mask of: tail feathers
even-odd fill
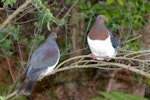
[[[17,95],[19,95],[23,94],[27,96],[30,95],[34,87],[35,81],[36,80],[32,80],[26,79],[21,87],[17,92]]]

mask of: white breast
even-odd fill
[[[110,35],[106,40],[91,40],[88,36],[87,38],[87,42],[88,40],[89,47],[92,53],[97,56],[104,56],[115,57],[116,55],[116,53],[114,47],[113,47],[110,39]],[[105,60],[102,58],[95,58],[98,60]]]

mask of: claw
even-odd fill
[[[107,61],[109,61],[110,57],[109,59],[109,56],[104,56],[104,59]]]
[[[96,59],[96,56],[92,53],[90,54],[91,58]]]

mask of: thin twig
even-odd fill
[[[125,43],[123,44],[128,43],[137,39],[143,36],[141,35],[138,36],[133,38],[129,40],[124,42]]]
[[[73,52],[62,54],[62,56],[67,55],[71,55],[82,51],[88,49],[88,47],[87,47],[80,49]]]
[[[114,80],[115,74],[116,76],[117,71],[113,71],[115,72],[111,73],[111,77],[108,83],[107,90],[105,91],[110,92],[111,88],[113,84],[112,84]]]
[[[56,16],[57,19],[59,15],[63,12],[66,7],[65,5],[58,13]]]
[[[14,23],[15,24],[23,24],[27,23],[38,20],[38,18],[33,18],[35,19],[26,20],[28,21]]]
[[[129,53],[123,56],[126,57],[140,53],[146,53],[150,52],[150,50],[143,50],[141,51],[137,51]]]
[[[76,2],[74,2],[74,3],[69,9],[62,19],[64,19],[68,16],[72,9],[79,1],[80,0],[76,0]],[[55,31],[58,32],[60,28],[59,27],[58,25]]]
[[[12,71],[9,59],[7,56],[7,55],[4,49],[2,48],[3,51],[5,55],[7,61],[10,74],[12,78],[13,82],[15,82],[15,79],[13,74]]]
[[[71,58],[68,59],[60,63],[55,69],[57,69],[63,65],[64,64],[70,61],[76,59],[80,58],[84,57],[82,58],[89,57],[91,56],[89,55],[81,55],[83,56],[78,56]]]
[[[4,41],[10,34],[9,32],[8,32],[5,37],[0,40],[0,43]]]
[[[146,56],[150,55],[150,51],[149,53],[140,54],[136,56],[132,57],[134,59],[142,56]]]
[[[23,12],[23,14],[19,17],[12,22],[16,22],[17,21],[30,12],[34,11],[35,10],[37,9],[35,8],[31,8],[33,9],[30,9],[25,12]]]
[[[73,5],[72,5],[64,16],[63,19],[64,19],[68,16],[70,12],[79,1],[80,0],[76,0],[76,3],[75,1]]]
[[[22,53],[19,42],[17,41],[19,52],[21,62],[22,61],[23,61]],[[23,64],[21,63],[22,68],[24,68]]]
[[[150,74],[146,72],[145,72],[142,70],[137,69],[131,66],[128,66],[124,64],[112,63],[110,63],[108,64],[116,66],[127,69],[131,71],[144,76],[150,78]]]
[[[95,12],[92,12],[91,17],[90,15],[90,19],[86,28],[85,33],[87,34],[84,34],[84,36],[83,40],[84,38],[83,43],[83,47],[85,47],[86,41],[86,37],[89,30],[90,26],[92,22],[92,17],[94,16]]]
[[[6,98],[6,100],[11,98],[11,97],[15,96],[18,90],[17,90],[12,93],[6,96],[5,100]]]
[[[138,59],[129,58],[121,57],[114,57],[110,59],[123,60],[135,61],[139,62],[146,63],[150,62],[150,60],[146,60]]]
[[[63,71],[64,71],[76,68],[92,68],[105,69],[109,69],[113,70],[113,68],[109,68],[101,67],[99,66],[108,66],[108,64],[102,64],[96,63],[98,64],[94,64],[84,65],[80,65],[70,66],[66,66],[53,71],[53,74]],[[116,69],[116,68],[115,67],[115,69]],[[120,70],[120,69],[119,68],[119,70]]]

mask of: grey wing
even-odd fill
[[[38,74],[39,74],[45,70],[50,66],[53,66],[57,61],[60,57],[60,55],[59,50],[56,46],[43,44],[44,45],[40,45],[42,46],[38,48],[33,54],[29,63],[28,70],[27,68],[27,73],[28,75],[32,75],[33,73]]]
[[[109,32],[112,44],[112,45],[115,49],[118,48],[119,44],[117,40],[113,35],[111,32]]]

